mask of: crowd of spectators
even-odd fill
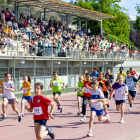
[[[91,31],[89,27],[88,32],[87,34],[84,30],[82,30],[78,31],[69,29],[59,21],[57,21],[53,18],[51,17],[49,21],[42,20],[39,18],[37,19],[31,15],[26,17],[22,14],[20,14],[18,22],[17,23],[16,17],[14,13],[14,10],[11,14],[8,9],[7,7],[5,12],[4,10],[1,11],[0,22],[0,45],[2,53],[5,53],[3,48],[5,48],[7,44],[12,49],[10,50],[14,50],[18,49],[11,43],[15,40],[21,41],[23,49],[23,53],[33,55],[37,54],[37,51],[44,51],[47,56],[52,56],[52,54],[57,57],[59,52],[65,52],[67,56],[72,57],[79,55],[79,56],[86,57],[86,56],[96,58],[101,57],[120,58],[124,58],[126,57],[126,53],[128,53],[130,58],[137,59],[139,55],[139,51],[135,49],[136,50],[129,49],[129,53],[127,45],[123,44],[115,44],[115,41],[111,44],[110,44],[106,42],[104,30],[103,31],[102,35],[97,35],[95,36],[91,34]]]

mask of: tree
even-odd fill
[[[140,32],[140,16],[136,16],[136,21],[134,25],[134,28],[138,31],[136,32]],[[136,8],[137,13],[140,14],[140,4],[137,4],[135,8]]]
[[[120,7],[118,3],[122,1],[120,0],[77,0],[77,6],[78,6],[89,9],[103,13],[110,15],[112,15],[116,17],[117,18],[111,19],[104,19],[103,22],[103,29],[109,34],[111,34],[115,36],[123,41],[127,43],[129,43],[129,40],[130,26],[127,21],[128,21],[128,15],[124,12],[128,11],[124,8],[122,7]],[[100,29],[100,22],[94,21],[88,21],[87,25],[91,28],[92,33],[99,33]]]

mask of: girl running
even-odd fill
[[[22,86],[20,90],[21,91],[23,91],[23,94],[21,102],[21,112],[23,118],[24,116],[24,106],[26,99],[28,103],[29,103],[29,105],[32,98],[31,93],[30,89],[31,91],[31,77],[29,76],[23,76],[23,79],[24,83],[23,81]]]
[[[81,97],[83,97],[83,93],[82,89],[84,85],[83,78],[83,76],[80,76],[79,78],[78,87],[79,88],[75,89],[75,93],[77,90],[77,95],[78,107],[78,111],[77,115],[81,115],[80,106],[81,101]]]
[[[55,106],[54,102],[50,101],[47,97],[42,95],[41,93],[43,90],[43,84],[41,83],[36,83],[34,87],[35,96],[34,96],[30,102],[30,107],[29,109],[27,105],[26,104],[25,109],[29,112],[33,112],[33,108],[34,110],[34,128],[36,136],[36,138],[37,140],[41,140],[48,135],[53,139],[55,138],[55,135],[49,126],[46,130],[46,124],[48,119],[49,121],[49,117],[54,120],[55,119],[52,115],[52,114],[54,110]],[[51,105],[51,109],[49,114],[48,112],[48,106]]]
[[[61,114],[62,113],[64,108],[61,104],[60,100],[59,99],[59,98],[61,94],[61,84],[63,84],[63,91],[65,88],[65,83],[59,78],[58,77],[59,74],[57,74],[59,73],[54,71],[53,74],[54,79],[50,81],[50,87],[54,88],[53,89],[53,92],[54,98],[53,98],[55,102],[56,102],[58,106],[58,111],[59,109]]]
[[[104,73],[103,72],[99,72],[99,77],[97,81],[99,82],[103,82],[104,84],[104,89],[102,90],[104,94],[104,96],[107,100],[108,98],[108,88],[112,89],[111,88],[111,86],[109,82],[105,79],[103,79],[104,75]],[[104,107],[105,115],[109,114],[108,113],[105,105],[102,107]],[[110,105],[109,100],[107,106],[109,109]]]
[[[121,108],[121,118],[120,123],[124,123],[123,117],[124,113],[124,108],[126,100],[126,96],[128,95],[128,89],[127,85],[123,83],[123,79],[124,80],[122,75],[119,75],[118,78],[118,82],[113,85],[112,88],[111,93],[109,98],[111,101],[111,97],[114,90],[115,90],[115,95],[116,109],[118,112]]]
[[[86,106],[91,98],[91,91],[87,86],[87,84],[90,88],[90,84],[91,80],[89,79],[91,79],[91,75],[88,73],[85,74],[86,78],[86,81],[84,81],[84,85],[82,89],[82,92],[84,89],[83,98],[82,111],[81,113],[83,114],[83,117],[80,121],[86,122]]]
[[[101,90],[97,87],[99,87],[99,82],[95,81],[94,81],[90,83],[91,85],[91,86],[90,88],[87,84],[87,86],[91,91],[91,100],[89,102],[91,110],[91,113],[89,123],[89,131],[87,135],[87,136],[91,137],[92,136],[92,132],[93,122],[96,115],[98,116],[98,120],[99,122],[104,121],[106,121],[108,124],[110,120],[109,115],[109,114],[105,117],[103,117],[103,104],[106,104],[106,98],[105,100],[104,95],[102,91],[103,90]],[[101,83],[100,86],[102,86],[103,87]]]
[[[134,102],[136,95],[136,87],[138,84],[138,80],[133,76],[131,76],[131,71],[127,71],[126,75],[127,73],[127,77],[125,79],[125,84],[127,84],[129,92],[128,97],[129,104],[130,106],[129,110],[131,111],[133,109],[132,104],[131,97]]]
[[[3,100],[2,105],[3,116],[0,120],[1,121],[5,121],[7,119],[6,114],[7,105],[8,103],[11,104],[13,111],[15,111],[18,115],[18,119],[19,123],[22,119],[22,118],[21,114],[20,114],[18,109],[16,108],[15,101],[15,96],[14,94],[15,88],[14,84],[11,80],[11,74],[7,73],[5,75],[5,82],[4,80],[2,84],[3,92],[3,98],[2,96]]]

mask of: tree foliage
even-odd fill
[[[140,16],[136,16],[136,21],[134,25],[134,28],[138,31],[136,32],[140,32]],[[140,14],[140,4],[137,4],[135,8],[136,8],[137,13]]]
[[[123,41],[127,43],[129,43],[130,24],[129,26],[128,22],[128,17],[126,13],[125,14],[126,9],[122,7],[120,7],[118,3],[122,1],[120,0],[77,0],[76,4],[81,7],[89,9],[103,13],[110,15],[112,15],[116,17],[117,18],[111,19],[104,19],[103,22],[103,28],[105,31],[106,32],[115,36]],[[92,33],[99,33],[100,31],[100,22],[96,21],[88,21],[87,25],[91,28]]]

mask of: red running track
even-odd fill
[[[77,116],[77,106],[76,95],[68,95],[60,97],[61,101],[65,108],[64,107],[64,111],[61,115],[56,107],[55,109],[54,116],[57,120],[50,120],[47,125],[51,127],[54,132],[56,136],[55,140],[80,140],[82,139],[89,140],[131,140],[135,138],[140,135],[140,95],[137,96],[137,98],[133,104],[133,111],[128,111],[129,108],[128,101],[125,107],[124,124],[119,124],[120,118],[120,113],[115,110],[115,103],[113,99],[111,101],[111,106],[108,110],[110,115],[111,121],[109,124],[105,123],[99,123],[97,120],[97,116],[95,119],[93,129],[93,137],[86,137],[86,135],[88,131],[88,125],[90,110],[88,106],[87,107],[87,122],[80,122],[81,117],[83,116]],[[35,140],[33,117],[33,114],[26,112],[25,111],[25,116],[19,124],[17,116],[13,111],[10,105],[8,105],[7,116],[7,120],[3,122],[0,122],[0,140]],[[49,136],[48,136],[43,140],[50,140]],[[20,108],[20,104],[19,102],[17,106],[19,110]],[[0,107],[1,109],[1,104]]]

